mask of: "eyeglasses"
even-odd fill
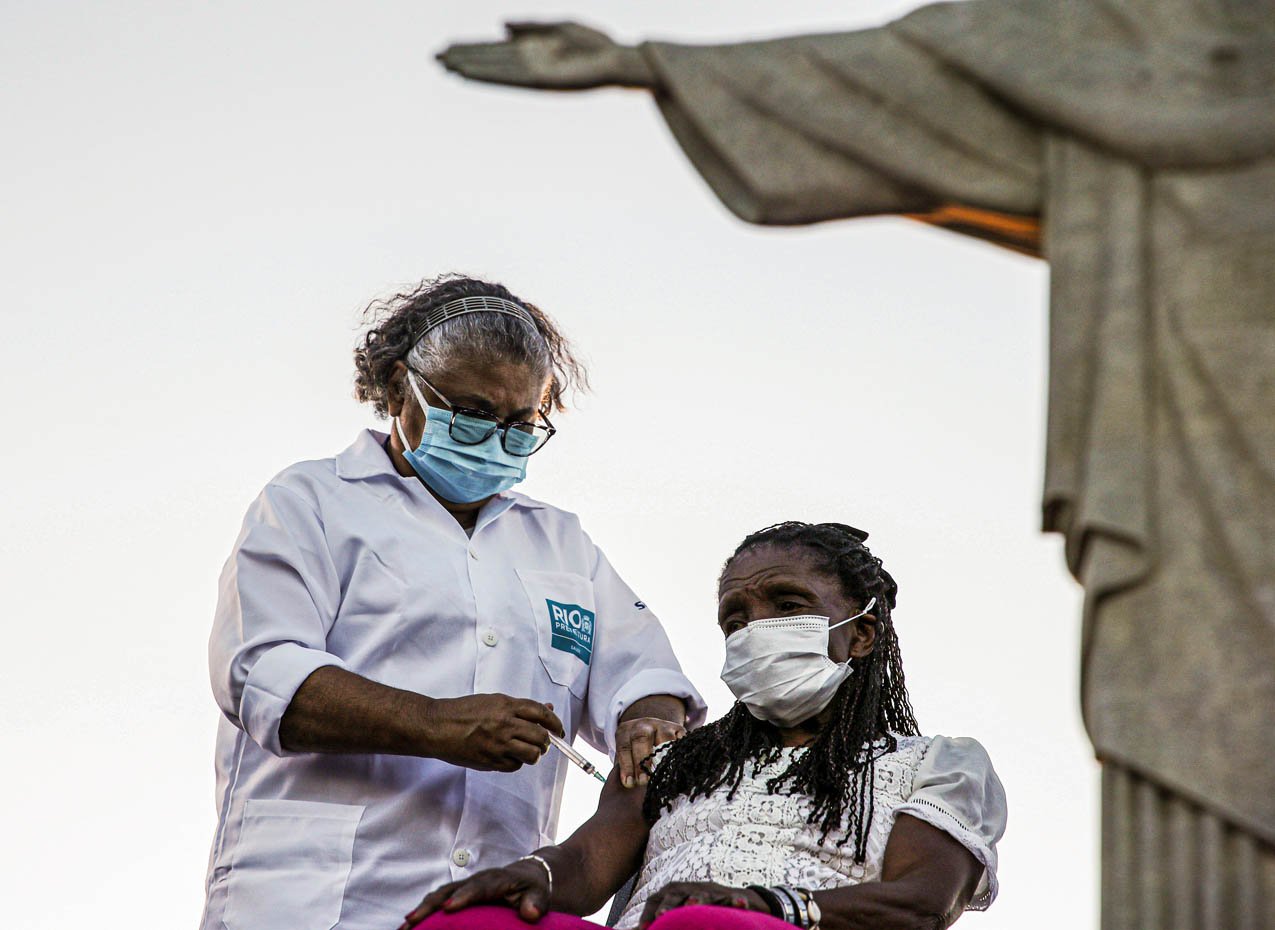
[[[509,454],[520,457],[528,457],[541,449],[557,431],[542,411],[539,415],[544,424],[521,421],[503,422],[485,411],[455,405],[414,369],[408,370],[446,404],[450,411],[449,434],[455,442],[465,445],[477,445],[486,441],[495,433],[499,432],[502,448]]]

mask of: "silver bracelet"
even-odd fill
[[[782,912],[782,920],[793,925],[798,925],[798,915],[794,896],[785,890],[785,886],[779,885],[772,885],[770,890],[779,902]]]
[[[787,898],[792,904],[794,911],[793,918],[788,921],[802,928],[809,928],[809,919],[805,901],[791,886],[779,884],[771,887],[781,898]]]
[[[548,882],[548,894],[551,899],[553,888],[553,872],[551,867],[547,861],[539,855],[529,854],[518,859],[517,862],[526,861],[534,861],[539,863],[545,869]]]

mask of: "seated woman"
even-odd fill
[[[518,928],[536,920],[544,930],[578,930],[595,926],[575,915],[594,913],[640,867],[639,883],[617,926],[673,930],[783,930],[784,926],[881,929],[949,926],[965,909],[985,909],[997,895],[995,844],[1003,833],[1006,815],[1004,791],[983,748],[972,739],[920,736],[905,687],[900,651],[891,616],[898,586],[864,543],[868,535],[845,525],[789,522],[752,534],[733,552],[719,580],[718,622],[727,642],[722,677],[739,701],[724,717],[656,750],[645,790],[622,788],[613,770],[594,815],[561,845],[544,847],[512,864],[444,885],[428,895],[402,926],[433,930]]]

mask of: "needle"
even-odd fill
[[[606,777],[599,772],[596,767],[564,741],[551,733],[548,734],[550,742],[572,762],[588,774],[594,777],[601,782],[605,783]]]

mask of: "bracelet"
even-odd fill
[[[548,882],[548,895],[552,899],[553,887],[553,872],[551,867],[547,861],[539,855],[531,854],[519,858],[516,862],[527,861],[534,861],[539,863],[545,870]]]
[[[776,885],[771,887],[781,898],[786,897],[791,901],[794,913],[793,918],[788,921],[802,928],[809,928],[809,916],[804,899],[792,888],[786,885]]]
[[[803,900],[806,906],[807,912],[807,930],[817,930],[822,917],[822,912],[817,902],[814,898],[814,894],[811,889],[802,887],[796,887],[794,889]]]
[[[747,885],[746,889],[754,892],[763,900],[773,917],[783,919],[783,912],[782,905],[777,895],[769,888],[759,885]]]
[[[781,913],[776,916],[790,924],[796,925],[798,920],[795,902],[791,896],[783,892],[781,885],[772,886],[768,889],[775,898],[779,904]]]

